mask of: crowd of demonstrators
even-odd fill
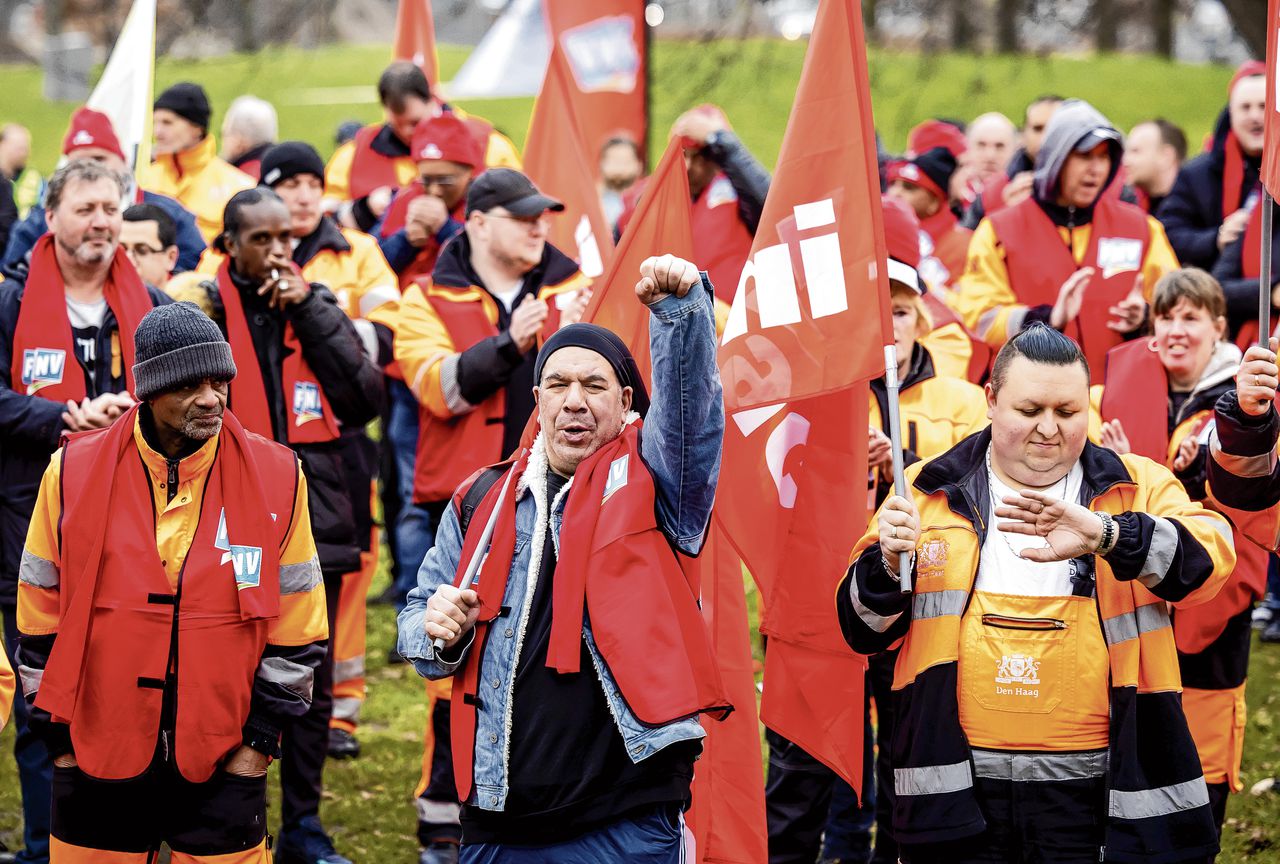
[[[266,763],[281,757],[282,827],[274,853],[287,864],[348,864],[320,820],[325,758],[358,758],[368,596],[381,543],[372,502],[380,494],[400,636],[388,662],[410,662],[427,680],[423,759],[415,799],[421,862],[681,859],[684,810],[702,733],[692,715],[726,707],[678,561],[698,552],[714,494],[724,419],[715,369],[715,308],[736,294],[771,180],[716,106],[681,113],[670,132],[685,148],[695,260],[650,259],[635,290],[648,311],[654,376],[648,390],[616,336],[580,322],[592,284],[546,236],[562,203],[520,173],[517,148],[489,122],[440,100],[419,67],[397,60],[378,79],[382,123],[343,123],[332,156],[280,136],[274,106],[248,94],[229,103],[213,140],[214,109],[198,83],[174,84],[154,100],[154,161],[136,172],[105,114],[77,109],[61,144],[66,163],[46,182],[29,166],[30,136],[16,123],[0,128],[0,449],[0,598],[6,654],[0,664],[0,710],[18,677],[15,751],[24,802],[24,864],[114,857],[169,846],[178,857],[264,861]],[[1158,116],[1123,135],[1089,103],[1047,95],[1028,104],[1020,130],[1002,113],[920,122],[901,157],[879,152],[903,442],[891,452],[886,381],[871,382],[866,489],[871,518],[832,610],[853,650],[869,655],[866,789],[852,789],[792,741],[768,732],[767,824],[771,864],[822,861],[1098,860],[1099,855],[1211,861],[1240,771],[1251,621],[1280,642],[1280,585],[1256,614],[1277,538],[1275,355],[1255,346],[1261,215],[1259,178],[1265,67],[1244,65],[1204,153],[1189,159],[1185,133]],[[619,136],[600,148],[597,191],[614,231],[625,231],[646,186],[639,144]],[[503,577],[456,589],[487,527]],[[597,557],[653,588],[610,602]],[[598,514],[625,511],[628,541],[592,545]],[[915,597],[898,593],[898,552],[910,552]],[[910,495],[890,496],[895,454],[909,466]],[[138,511],[125,531],[93,531],[110,513]],[[231,566],[219,591],[185,578]],[[91,631],[109,607],[134,624]],[[155,538],[136,536],[151,501]],[[190,818],[214,809],[228,824]]]

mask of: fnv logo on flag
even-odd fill
[[[47,386],[62,383],[66,358],[65,350],[38,348],[24,350],[21,382],[26,388],[26,395],[32,395]]]
[[[610,464],[608,476],[602,500],[602,504],[610,498],[612,494],[627,484],[628,480],[629,460],[629,454],[624,454]]]
[[[323,419],[323,412],[318,385],[312,382],[298,382],[294,384],[293,405],[293,412],[295,416],[295,425],[300,426],[310,421]]]
[[[634,90],[640,66],[640,58],[635,45],[634,18],[623,15],[600,18],[564,31],[560,38],[580,90],[586,93],[606,91],[628,93]]]
[[[214,547],[224,553],[220,560],[221,565],[231,562],[236,581],[237,591],[259,586],[261,577],[262,551],[261,547],[236,545],[230,544],[228,534],[225,513],[225,507],[220,512]]]

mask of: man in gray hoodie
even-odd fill
[[[1161,225],[1139,208],[1121,201],[1115,180],[1123,150],[1122,135],[1089,103],[1068,99],[1053,116],[1036,160],[1032,197],[982,220],[971,239],[966,268],[956,295],[957,310],[966,325],[997,350],[1026,325],[1041,320],[1081,343],[1097,384],[1105,367],[1105,352],[1139,331],[1146,317],[1149,293],[1162,274],[1179,266]]]

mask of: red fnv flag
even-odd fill
[[[878,174],[861,14],[858,0],[825,0],[820,4],[774,178],[726,326],[720,357],[727,409],[732,411],[827,393],[883,373],[883,346],[892,342],[888,308],[875,299],[887,295],[887,280],[875,262],[885,260]]]
[[[729,319],[719,357],[729,417],[716,513],[767,600],[761,630],[768,636],[762,717],[766,725],[798,744],[860,790],[862,771],[864,660],[851,652],[838,631],[833,594],[867,521],[867,454],[868,380],[884,373],[883,345],[892,344],[882,219],[860,9],[855,0],[822,0],[778,165],[753,251]]]
[[[711,633],[722,677],[735,710],[727,719],[719,722],[705,718],[702,722],[707,734],[695,774],[688,823],[696,839],[697,862],[704,864],[763,864],[767,859],[767,839],[759,725],[742,566],[739,557],[723,536],[723,532],[713,515],[705,545],[698,559],[683,559],[687,568],[697,568],[702,589],[702,611]]]
[[[591,157],[589,164],[593,177],[598,170],[598,156],[603,144],[611,137],[623,135],[635,141],[643,152],[646,144],[647,128],[645,0],[544,0],[543,8],[552,42],[563,51],[575,83],[574,95],[582,125],[583,140]]]
[[[553,44],[541,91],[535,103],[524,153],[524,171],[540,189],[563,202],[566,208],[564,212],[552,215],[552,226],[549,239],[557,248],[576,258],[583,273],[592,278],[600,276],[613,251],[611,231],[603,214],[591,167],[596,162],[583,143],[579,115],[574,106],[574,84],[562,51]]]
[[[633,289],[639,278],[640,265],[647,257],[669,253],[694,263],[688,180],[680,141],[673,138],[654,172],[648,179],[640,201],[620,240],[606,276],[594,285],[592,296],[581,320],[605,327],[620,336],[631,350],[646,381],[651,379],[651,361],[649,349],[649,313],[637,300]]]
[[[422,69],[430,85],[434,88],[439,84],[438,71],[438,59],[436,49],[433,16],[430,0],[399,0],[394,37],[394,58],[400,60],[409,60]]]
[[[1265,134],[1260,179],[1273,198],[1280,196],[1280,95],[1277,77],[1280,72],[1277,62],[1278,43],[1280,39],[1280,0],[1269,0],[1267,16],[1266,99]]]

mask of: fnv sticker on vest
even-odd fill
[[[27,395],[32,395],[47,386],[62,383],[65,366],[66,352],[61,349],[34,348],[36,349],[24,349],[23,354],[21,382],[25,386]]]
[[[603,495],[602,502],[607,501],[613,493],[628,483],[629,454],[624,454],[610,464],[606,487]]]
[[[1129,238],[1100,238],[1098,242],[1097,263],[1105,279],[1120,273],[1135,271],[1141,268],[1142,244],[1140,240]]]
[[[298,382],[294,384],[293,405],[293,412],[295,416],[295,425],[299,426],[310,421],[323,419],[323,412],[318,385],[312,382]]]
[[[221,565],[231,562],[236,581],[237,591],[259,586],[261,577],[262,551],[261,547],[237,545],[230,544],[229,540],[224,507],[220,511],[218,526],[215,537],[214,548],[224,552],[220,560]]]

